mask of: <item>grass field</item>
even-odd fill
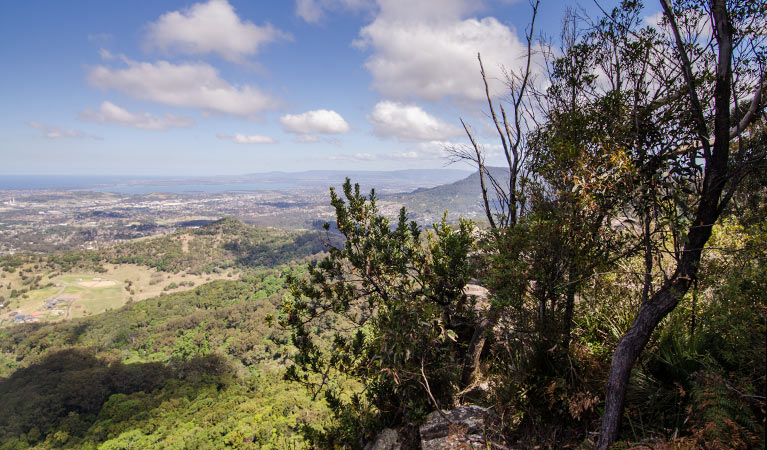
[[[61,298],[72,299],[69,309],[69,314],[64,317],[74,318],[101,312],[105,310],[122,306],[126,301],[122,282],[98,276],[88,274],[83,276],[73,275],[61,276],[53,279],[59,284],[63,285],[64,291],[57,295]]]
[[[148,267],[131,264],[104,264],[105,273],[47,273],[35,268],[31,263],[21,268],[27,278],[41,276],[39,285],[44,287],[32,290],[14,298],[10,298],[11,289],[19,289],[24,286],[19,270],[14,273],[3,272],[0,277],[0,296],[4,305],[0,311],[0,328],[15,323],[15,316],[24,315],[26,319],[42,322],[62,320],[96,314],[123,306],[129,301],[140,301],[166,293],[182,291],[216,279],[237,278],[240,274],[236,271],[224,271],[219,273],[199,275],[164,273]],[[51,308],[46,308],[46,301],[53,299],[65,299]]]

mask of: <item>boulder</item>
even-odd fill
[[[489,416],[488,409],[473,405],[464,405],[452,410],[434,411],[428,415],[425,422],[420,426],[419,430],[421,441],[421,449],[426,450],[451,449],[486,449],[485,438],[485,423]]]
[[[374,441],[367,444],[364,448],[364,450],[400,450],[401,446],[399,433],[395,430],[388,428],[386,428],[379,433]]]
[[[475,309],[479,312],[486,312],[490,309],[489,295],[489,291],[485,288],[479,285],[473,284],[467,284],[464,286],[463,293],[468,297],[474,297],[476,301]]]

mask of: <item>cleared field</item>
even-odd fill
[[[46,273],[35,269],[33,265],[23,267],[26,277],[41,277],[40,285],[45,287],[31,290],[13,298],[9,298],[11,290],[6,286],[21,287],[22,280],[18,270],[15,274],[4,273],[4,277],[0,278],[0,296],[4,297],[4,306],[0,312],[0,328],[16,323],[18,315],[24,316],[24,321],[42,322],[63,320],[97,314],[107,310],[121,307],[129,301],[139,301],[167,293],[183,291],[216,279],[237,278],[240,274],[236,271],[223,271],[218,273],[198,275],[160,272],[152,268],[131,264],[104,264],[105,273]]]
[[[54,283],[63,286],[63,291],[56,296],[64,300],[68,314],[63,318],[73,318],[102,312],[108,309],[122,306],[126,300],[122,287],[122,283],[115,280],[103,278],[103,275],[97,276],[90,274],[75,274],[53,278]]]

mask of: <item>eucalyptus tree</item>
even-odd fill
[[[571,317],[572,288],[598,264],[638,253],[643,261],[635,320],[614,350],[606,392],[604,413],[598,447],[606,448],[617,439],[630,371],[659,323],[678,305],[695,281],[703,252],[714,226],[744,178],[764,162],[765,51],[767,3],[744,0],[661,0],[663,16],[659,25],[647,26],[640,1],[626,0],[607,13],[585,34],[565,32],[560,57],[549,58],[548,88],[532,96],[541,115],[521,140],[501,107],[500,122],[488,93],[488,105],[505,150],[508,142],[516,142],[524,152],[527,187],[524,201],[556,200],[562,250],[560,264],[547,266],[544,254],[528,251],[531,264],[568,274],[549,280],[527,280],[522,286],[567,286],[566,317]],[[503,209],[493,216],[484,181],[482,188],[485,209],[492,229],[513,228],[520,218],[507,193],[491,180]],[[484,157],[472,134],[468,134],[475,155],[464,151],[464,159],[473,159],[482,174]],[[511,97],[514,112],[529,112],[521,98],[519,88]],[[515,152],[506,150],[511,175],[516,175]],[[521,83],[510,85],[528,89],[529,72],[522,72]],[[600,243],[612,234],[613,243]],[[619,230],[626,241],[615,239]],[[514,278],[506,284],[519,287]]]
[[[658,30],[641,26],[641,4],[627,0],[602,19],[593,35],[601,45],[601,65],[611,84],[607,94],[619,99],[629,107],[631,138],[626,148],[635,172],[629,206],[640,222],[638,237],[644,259],[644,279],[640,304],[631,327],[621,339],[612,357],[598,448],[607,449],[617,438],[631,369],[657,326],[680,302],[696,280],[701,257],[715,224],[737,189],[739,182],[765,158],[764,141],[754,136],[763,129],[752,124],[764,120],[765,48],[767,6],[764,2],[712,0],[686,0],[675,2],[661,0],[663,19]]]

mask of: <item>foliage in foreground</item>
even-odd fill
[[[85,350],[65,350],[50,354],[38,363],[18,371],[0,383],[0,392],[4,405],[0,418],[0,449],[19,449],[34,446],[45,448],[91,448],[112,449],[135,448],[301,448],[303,444],[300,436],[293,431],[301,420],[321,420],[322,411],[303,394],[292,389],[275,374],[255,372],[245,377],[234,377],[232,368],[220,357],[214,355],[200,356],[166,365],[159,363],[109,363]]]
[[[408,222],[404,207],[395,225],[377,211],[375,193],[365,196],[347,179],[343,187],[343,199],[331,189],[331,203],[335,207],[338,230],[347,238],[342,248],[331,247],[326,258],[310,266],[307,277],[291,279],[292,296],[283,303],[281,323],[292,329],[292,342],[297,352],[285,378],[305,384],[314,395],[323,393],[337,420],[336,427],[325,432],[309,429],[308,434],[319,447],[360,446],[359,436],[382,426],[418,421],[437,406],[450,408],[460,387],[460,375],[473,333],[476,317],[474,301],[462,292],[471,275],[469,256],[474,244],[471,224],[463,220],[453,227],[443,222],[425,233],[413,222]],[[338,323],[329,345],[323,345],[313,331],[319,320],[333,316]],[[338,388],[338,381],[347,377],[360,382],[363,390],[349,395]]]

